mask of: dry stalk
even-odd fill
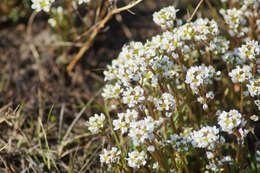
[[[96,24],[96,26],[90,35],[89,39],[87,40],[81,48],[80,50],[70,63],[67,68],[67,71],[70,72],[71,72],[77,63],[82,57],[84,53],[88,50],[93,42],[93,41],[99,32],[112,17],[112,16],[121,12],[129,9],[140,3],[143,0],[137,0],[123,7],[114,9],[111,11],[109,11],[107,15],[100,21]]]
[[[196,7],[194,11],[187,21],[188,22],[190,22],[198,10],[204,0],[200,0],[200,1]]]

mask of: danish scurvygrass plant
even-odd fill
[[[254,145],[248,143],[249,135],[258,140],[254,130],[254,122],[258,121],[260,106],[260,87],[259,80],[260,72],[259,68],[260,52],[259,40],[260,2],[256,0],[237,0],[227,1],[221,0],[222,8],[218,9],[218,20],[200,17],[195,20],[179,18],[175,17],[179,10],[172,5],[154,13],[153,18],[156,24],[160,25],[163,31],[161,34],[156,35],[144,43],[138,42],[131,42],[125,45],[117,58],[112,63],[104,73],[107,82],[102,94],[105,101],[104,115],[96,115],[89,120],[88,125],[91,132],[107,136],[107,147],[100,155],[100,160],[103,166],[114,172],[168,172],[259,172],[259,149],[254,154],[248,149]],[[104,121],[108,121],[112,135],[105,133]],[[200,0],[199,6],[204,2]]]

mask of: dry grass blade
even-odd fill
[[[58,141],[62,140],[61,139],[62,124],[63,120],[64,112],[65,108],[65,104],[63,102],[61,109],[59,121],[59,126],[58,137]]]
[[[196,7],[194,11],[190,17],[187,21],[188,22],[190,22],[196,13],[203,2],[205,0],[200,0],[200,1]]]
[[[7,143],[6,145],[1,148],[0,147],[0,152],[5,149],[8,145]]]

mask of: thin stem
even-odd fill
[[[157,143],[152,142],[154,143],[152,143],[155,147],[156,148],[154,152],[151,153],[156,161],[158,161],[158,162],[166,172],[169,172],[169,168],[166,161],[162,155],[161,156],[160,150],[156,149],[158,148],[156,144]]]
[[[107,116],[108,120],[111,130],[113,136],[115,140],[117,147],[120,149],[121,153],[122,160],[124,167],[127,167],[126,164],[124,157],[125,159],[125,157],[124,153],[121,147],[118,137],[113,128],[112,121],[112,120],[108,111],[107,112],[107,107],[105,103],[105,107],[104,111],[105,109],[105,113]]]
[[[185,172],[188,173],[189,173],[189,170],[184,159],[182,155],[181,154],[181,159],[183,163]]]
[[[243,86],[241,82],[240,87],[240,113],[243,113]]]
[[[253,63],[253,76],[256,77],[256,60],[254,60]]]
[[[203,1],[204,0],[200,0],[200,1],[194,11],[190,18],[186,21],[189,22],[190,22],[198,10],[201,5]]]
[[[186,81],[185,80],[185,74],[182,63],[180,60],[180,58],[177,58],[178,66],[179,64],[182,75],[183,81]],[[186,83],[185,86],[186,88]],[[186,82],[184,82],[184,83],[185,83]]]

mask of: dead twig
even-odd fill
[[[137,0],[123,7],[114,9],[107,14],[104,19],[103,19],[99,22],[97,24],[95,28],[91,34],[89,38],[84,44],[83,46],[77,54],[70,63],[67,68],[67,71],[70,72],[71,72],[77,63],[81,58],[86,51],[88,50],[92,43],[95,38],[99,32],[112,17],[114,15],[121,12],[129,9],[133,7],[142,1],[143,0]]]

